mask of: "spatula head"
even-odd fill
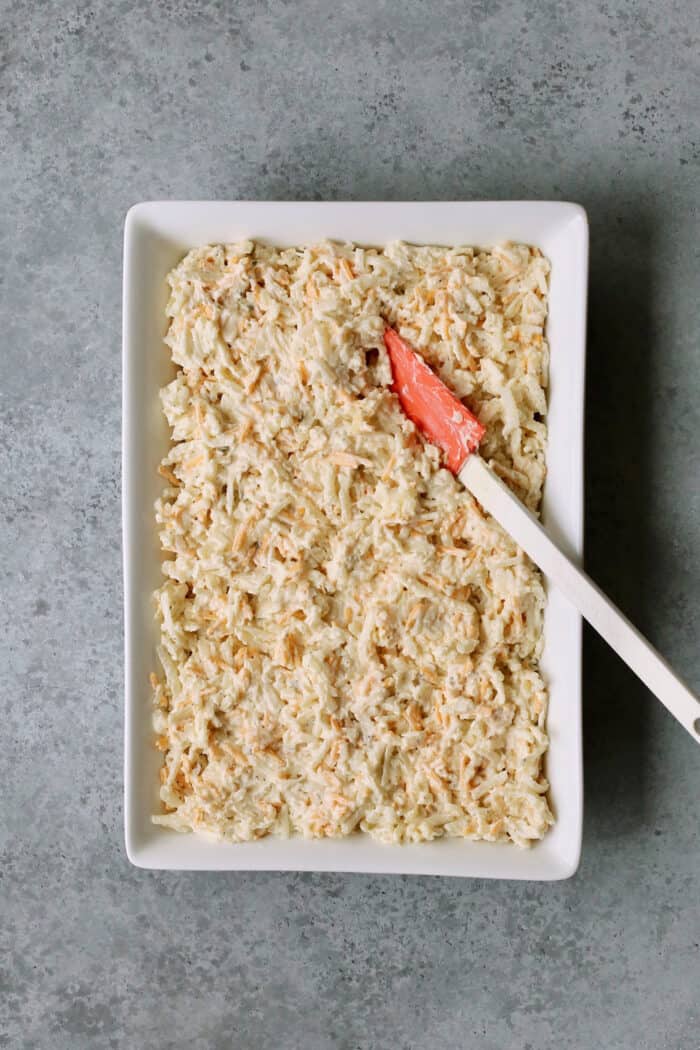
[[[475,416],[458,400],[418,354],[391,328],[387,327],[384,334],[384,341],[390,359],[394,381],[393,387],[407,416],[411,419],[425,437],[444,451],[446,466],[456,475],[468,457],[477,450],[485,429]]]

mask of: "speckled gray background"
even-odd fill
[[[700,587],[700,356],[700,9],[686,0],[516,3],[232,3],[183,0],[20,3],[2,0],[0,71],[2,370],[2,646],[0,1046],[53,1048],[414,1048],[696,1050],[700,1045],[700,750],[596,639],[585,637],[586,818],[583,863],[575,879],[555,885],[353,876],[153,874],[131,869],[124,855],[121,821],[122,657],[119,478],[121,236],[127,206],[152,198],[561,198],[583,202],[592,230],[587,462],[587,562],[591,571],[695,685],[700,685],[697,604]]]

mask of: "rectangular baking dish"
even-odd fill
[[[157,202],[137,203],[127,214],[124,239],[123,343],[123,527],[125,651],[125,835],[128,858],[137,866],[154,869],[297,870],[424,874],[540,880],[566,879],[578,868],[582,833],[581,619],[554,587],[549,587],[542,669],[550,690],[548,775],[556,824],[543,841],[524,851],[513,845],[451,840],[408,846],[383,845],[362,834],[341,840],[265,839],[253,843],[227,844],[154,826],[149,817],[160,808],[158,793],[160,756],[153,747],[149,674],[156,666],[156,631],[150,597],[160,581],[160,559],[152,506],[163,485],[156,469],[168,446],[168,430],[159,409],[158,390],[174,375],[164,346],[167,273],[191,247],[252,237],[285,247],[328,238],[378,246],[395,239],[428,244],[490,246],[509,239],[538,246],[552,262],[548,330],[551,351],[547,467],[542,514],[546,527],[574,555],[581,557],[583,538],[583,445],[585,341],[589,226],[581,206],[558,202],[342,203],[322,202]]]

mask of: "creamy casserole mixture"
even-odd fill
[[[153,676],[157,745],[163,753],[160,824],[238,841],[269,835],[340,836],[359,830],[385,842],[414,842],[449,836],[526,843],[541,838],[552,821],[541,764],[546,748],[546,689],[539,672],[544,595],[539,572],[447,470],[404,415],[394,394],[382,334],[387,322],[409,341],[488,428],[481,452],[532,510],[539,505],[545,470],[547,260],[535,249],[513,243],[491,250],[390,245],[381,250],[327,243],[281,250],[250,242],[191,251],[171,274],[167,340],[178,375],[160,394],[173,442],[160,470],[168,484],[156,506],[166,578],[156,594],[161,671]]]

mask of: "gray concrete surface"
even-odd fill
[[[1,945],[0,1046],[17,1048],[412,1048],[696,1050],[700,1045],[700,750],[594,637],[585,640],[586,823],[583,862],[575,879],[554,885],[352,876],[157,874],[133,870],[125,860],[121,824],[122,702],[120,523],[120,298],[122,221],[129,204],[151,198],[562,198],[583,202],[592,230],[587,461],[588,567],[696,686],[700,686],[697,607],[700,590],[700,483],[698,465],[700,346],[700,12],[685,0],[540,3],[233,3],[184,0],[17,3],[0,2],[2,518]]]

